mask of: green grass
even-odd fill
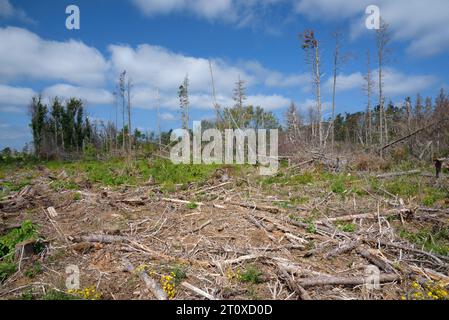
[[[262,185],[268,186],[274,184],[281,184],[290,186],[299,185],[306,185],[314,182],[315,181],[315,177],[313,173],[309,172],[303,173],[304,174],[295,175],[291,176],[281,172],[276,175],[268,177],[264,177],[260,179]]]
[[[351,223],[347,223],[343,221],[337,221],[336,224],[338,229],[344,232],[352,233],[356,231],[357,230],[357,226],[355,224]]]
[[[14,263],[10,262],[4,262],[0,263],[0,283],[4,281],[5,279],[11,275],[16,272],[16,266]]]
[[[28,174],[25,177],[18,181],[10,181],[12,180],[3,181],[1,184],[2,189],[0,191],[0,199],[1,199],[7,196],[12,192],[16,192],[21,190],[26,186],[30,184],[33,177],[33,176]]]
[[[80,193],[79,192],[75,192],[77,193],[74,193],[73,197],[73,201],[80,201],[82,197]]]
[[[9,275],[13,274],[16,270],[16,266],[13,261],[15,249],[16,245],[26,240],[37,238],[37,231],[35,227],[31,221],[24,221],[20,228],[12,230],[7,234],[1,237],[0,238],[0,256],[3,262],[0,263],[0,282],[4,281]],[[35,250],[37,253],[41,248],[36,247]]]
[[[445,199],[449,199],[449,194],[446,192],[438,189],[432,188],[425,188],[424,190],[424,194],[422,199],[422,203],[426,206],[432,206],[437,202]]]
[[[191,210],[197,209],[198,208],[198,204],[194,202],[190,202],[192,203],[187,204],[187,208]]]
[[[433,233],[426,229],[422,230],[418,232],[411,232],[404,229],[399,232],[399,235],[403,238],[413,243],[427,251],[435,253],[440,255],[447,256],[449,255],[449,228],[445,228],[438,231],[439,232]]]
[[[48,300],[52,301],[61,300],[76,300],[80,299],[72,295],[59,291],[53,289],[48,291],[47,292],[42,298],[42,300]]]
[[[27,220],[23,222],[20,228],[11,230],[9,233],[1,237],[0,238],[0,257],[9,257],[13,255],[15,250],[15,246],[19,243],[29,239],[37,238],[37,231],[35,227],[32,222]]]
[[[53,190],[57,192],[59,191],[70,190],[78,190],[79,188],[79,186],[72,180],[55,180],[57,181],[53,181],[50,185],[52,189]]]
[[[42,266],[39,262],[35,262],[37,263],[34,263],[32,267],[31,267],[26,270],[25,269],[24,275],[29,278],[32,279],[37,275],[41,273],[42,271]]]

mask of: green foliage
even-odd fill
[[[15,250],[17,244],[27,240],[32,239],[37,237],[37,232],[34,226],[31,221],[24,221],[20,228],[12,230],[7,234],[1,237],[0,238],[0,258],[4,259],[0,264],[0,282],[4,281],[9,275],[13,274],[16,270],[16,266],[13,262],[13,257]],[[36,251],[41,248],[35,248]]]
[[[194,202],[189,202],[191,203],[187,204],[187,208],[191,210],[197,209],[198,208],[198,204]]]
[[[39,262],[35,262],[32,267],[26,270],[24,273],[25,276],[31,279],[42,272],[42,267],[40,263]]]
[[[351,233],[356,231],[357,227],[356,225],[352,223],[348,223],[341,221],[337,221],[336,224],[338,229],[344,232],[346,232]]]
[[[185,279],[187,278],[186,267],[184,266],[178,265],[176,265],[171,268],[170,273],[173,276],[176,287],[177,286]]]
[[[58,180],[54,181],[50,184],[51,188],[55,191],[74,190],[78,190],[79,188],[79,186],[72,180]]]
[[[387,183],[386,184],[385,186],[386,190],[392,194],[397,195],[403,197],[407,197],[409,198],[415,196],[419,193],[419,184],[411,179],[403,178],[399,178]]]
[[[164,186],[169,187],[178,184],[185,184],[204,181],[210,177],[219,167],[218,165],[204,165],[182,164],[177,165],[167,160],[156,160],[151,163],[149,169],[149,174],[154,178],[155,182]]]
[[[432,206],[437,202],[449,198],[449,194],[447,192],[433,188],[425,188],[423,197],[422,202],[425,206]]]
[[[75,192],[77,193],[74,193],[73,197],[73,201],[80,201],[81,199],[81,194],[79,192]]]
[[[0,283],[4,281],[5,279],[16,271],[16,266],[14,263],[10,262],[3,262],[1,263],[0,264]]]
[[[248,265],[243,272],[238,271],[237,274],[240,281],[249,283],[256,284],[262,283],[261,276],[263,273],[254,266],[252,265]]]
[[[26,220],[22,224],[20,228],[12,230],[7,234],[1,237],[0,238],[0,257],[5,257],[6,255],[9,259],[13,255],[15,250],[15,246],[19,243],[23,242],[23,241],[37,237],[37,232],[35,227],[31,221]]]
[[[290,176],[281,172],[279,172],[279,173],[273,176],[261,178],[261,182],[265,185],[280,184],[292,186],[299,185],[306,185],[314,182],[315,180],[313,173],[309,172],[304,172],[306,173]]]
[[[74,296],[58,290],[50,289],[52,290],[48,290],[46,294],[42,297],[42,300],[56,301],[59,300],[78,300],[78,298]]]
[[[403,238],[423,248],[427,251],[446,256],[449,255],[449,228],[445,228],[433,233],[426,229],[422,230],[418,232],[411,232],[404,229],[400,231],[399,235]]]

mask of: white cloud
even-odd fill
[[[0,20],[3,19],[13,19],[15,18],[23,22],[30,23],[34,23],[34,21],[21,9],[14,7],[9,0],[0,0]]]
[[[27,107],[31,101],[32,97],[36,94],[33,90],[29,88],[17,87],[9,86],[0,84],[0,111],[5,112],[14,112],[12,113],[21,112],[25,112]]]
[[[134,5],[145,15],[151,17],[159,15],[166,15],[172,13],[186,13],[204,19],[211,21],[219,21],[232,24],[237,27],[263,27],[268,32],[275,34],[279,32],[272,26],[268,26],[266,23],[267,18],[273,20],[275,13],[271,8],[280,3],[288,2],[291,0],[131,0]]]
[[[437,82],[437,78],[433,76],[429,75],[408,75],[394,69],[389,68],[385,70],[384,82],[386,95],[396,96],[401,95],[407,95],[414,94],[418,92],[422,91],[433,85]]]
[[[167,14],[173,12],[189,12],[194,14],[203,18],[212,19],[217,18],[230,20],[234,18],[233,4],[233,0],[212,0],[214,1],[206,0],[132,0],[135,5],[146,15],[151,16],[163,14]]]
[[[116,73],[126,69],[130,75],[134,83],[157,86],[162,90],[176,92],[187,73],[190,75],[190,89],[193,91],[211,91],[211,78],[209,64],[209,60],[202,58],[197,58],[175,53],[161,47],[145,44],[139,46],[135,49],[127,46],[123,46],[113,45],[108,48],[111,53],[111,60]],[[244,71],[228,64],[219,59],[212,60],[215,84],[217,91],[231,92],[233,87],[239,76],[249,84],[254,83],[255,78]]]
[[[283,74],[277,71],[270,70],[262,66],[259,62],[255,61],[249,61],[243,64],[245,69],[249,72],[254,75],[256,79],[262,81],[265,86],[273,88],[303,87],[304,91],[310,86],[310,81],[311,77],[310,74]]]
[[[45,40],[27,30],[14,27],[7,27],[5,28],[0,28],[0,82],[11,81],[22,79],[57,80],[63,80],[70,83],[88,85],[97,85],[105,82],[108,63],[97,49],[90,47],[79,41],[71,40],[64,42],[51,41]]]
[[[49,99],[56,97],[63,99],[78,98],[83,100],[87,103],[91,105],[100,105],[109,104],[113,103],[113,97],[111,93],[103,89],[96,89],[81,87],[74,86],[66,84],[57,84],[47,88],[43,92],[43,96]]]
[[[356,72],[348,75],[345,74],[341,74],[337,76],[337,89],[339,92],[352,90],[355,89],[361,90],[362,88],[363,83],[364,79],[362,74],[360,72]],[[325,88],[328,92],[332,92],[333,86],[333,79],[331,76],[325,83]]]
[[[303,0],[297,0],[296,5],[296,9],[298,13],[303,14],[313,19],[336,21],[346,19],[352,19],[352,35],[356,37],[365,32],[369,32],[365,27],[365,10],[367,6],[372,4],[378,5],[381,11],[382,18],[391,25],[392,39],[411,42],[406,50],[413,55],[432,55],[443,51],[449,49],[449,30],[447,26],[447,19],[449,16],[449,6],[446,0],[434,0],[430,1],[414,0]]]
[[[173,114],[169,113],[164,113],[162,114],[161,115],[161,119],[165,121],[175,121],[176,119],[176,118]]]
[[[279,95],[256,95],[252,96],[248,96],[247,104],[255,106],[259,106],[269,111],[288,107],[288,106],[291,102],[291,100]]]
[[[31,139],[31,134],[29,128],[12,125],[8,123],[0,123],[0,145],[3,146],[10,146],[11,142],[13,142],[17,140],[25,138],[27,139]]]

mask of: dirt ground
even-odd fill
[[[76,265],[80,272],[80,288],[90,288],[99,298],[108,300],[131,299],[155,299],[159,289],[170,299],[336,299],[418,299],[430,291],[429,284],[438,285],[442,297],[449,282],[449,257],[407,240],[399,231],[439,230],[448,228],[448,202],[443,200],[427,208],[412,198],[406,199],[371,188],[366,173],[351,173],[359,189],[341,190],[329,188],[332,182],[310,183],[294,179],[316,169],[309,167],[288,174],[289,179],[262,180],[252,172],[241,175],[222,169],[201,184],[193,183],[168,194],[151,181],[144,185],[113,188],[87,184],[77,190],[63,190],[56,192],[50,187],[56,179],[66,179],[64,171],[50,173],[44,170],[22,190],[9,195],[0,206],[3,228],[30,220],[38,227],[39,235],[45,242],[45,249],[38,254],[19,257],[19,269],[0,285],[0,299],[44,298],[50,291],[66,292],[67,266]],[[370,288],[369,271],[379,270],[380,287]],[[435,178],[423,175],[420,179],[427,185],[435,184]],[[130,262],[135,271],[125,270],[126,261]],[[438,183],[448,186],[447,178],[443,177]],[[33,273],[28,272],[37,264],[40,269]]]

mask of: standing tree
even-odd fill
[[[180,102],[181,113],[182,117],[182,123],[183,129],[188,130],[189,130],[189,79],[187,74],[182,84],[179,88],[178,94]]]
[[[125,120],[126,100],[125,96],[126,90],[126,70],[120,74],[119,79],[119,86],[120,96],[122,100],[122,125],[123,123],[122,132],[122,150],[125,151]]]
[[[337,81],[340,68],[346,59],[347,58],[341,55],[341,43],[342,33],[339,31],[332,33],[335,40],[335,47],[333,63],[333,78],[332,101],[332,108],[331,131],[332,129],[331,136],[331,148],[332,152],[334,151],[335,139],[335,117],[336,101]]]
[[[379,103],[379,120],[380,142],[381,147],[389,141],[388,133],[388,125],[386,120],[385,109],[384,84],[383,79],[384,79],[383,68],[385,61],[387,51],[387,47],[390,41],[389,31],[389,25],[385,21],[381,19],[381,23],[379,28],[376,33],[377,36],[376,39],[378,55],[378,69]],[[384,135],[384,129],[385,131],[385,138]],[[381,154],[382,157],[382,151]]]
[[[127,98],[128,102],[127,106],[128,116],[128,145],[129,143],[128,149],[128,153],[131,154],[132,150],[133,141],[132,140],[132,133],[131,135],[132,130],[131,111],[131,93],[133,85],[132,86],[132,81],[129,77],[127,83]]]
[[[372,78],[371,63],[370,52],[371,51],[367,50],[367,72],[364,78],[366,82],[364,86],[364,89],[367,95],[367,101],[366,118],[365,122],[366,136],[366,144],[371,146],[373,141],[372,132],[372,97],[374,85],[374,82]]]
[[[32,101],[30,105],[29,110],[31,117],[31,123],[30,125],[32,129],[34,148],[36,156],[40,157],[41,156],[43,141],[45,133],[46,120],[47,108],[42,102],[42,97],[40,96],[38,97],[33,97]]]
[[[322,108],[321,95],[321,65],[319,43],[315,36],[314,31],[310,30],[306,30],[303,35],[299,35],[302,42],[302,47],[306,52],[306,62],[312,66],[312,70],[313,82],[315,86],[316,91],[317,113],[318,121],[318,125],[319,147],[323,148],[324,144],[323,137]]]
[[[297,141],[300,137],[301,118],[297,107],[295,103],[293,102],[292,101],[289,107],[286,112],[286,123],[287,135],[291,143],[297,142]]]

